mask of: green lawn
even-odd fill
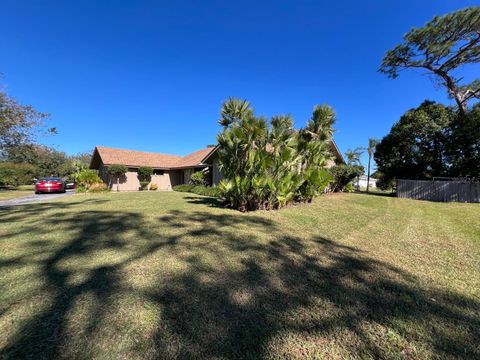
[[[34,194],[33,190],[0,190],[0,201],[8,200],[12,199],[26,196]]]
[[[215,201],[184,192],[137,193],[78,195],[47,203],[0,209],[0,358],[136,359],[179,358],[419,358],[480,358],[480,205],[431,203],[376,195],[346,194],[323,196],[310,205],[291,207],[275,212],[242,213],[218,207]]]

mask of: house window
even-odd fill
[[[154,169],[153,174],[156,175],[164,175],[164,170],[158,169]]]

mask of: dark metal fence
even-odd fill
[[[407,198],[421,200],[426,200],[444,202],[459,202],[480,203],[480,183],[466,180],[413,180],[399,179],[397,182],[397,197],[402,198]]]

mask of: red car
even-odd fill
[[[61,178],[57,177],[45,177],[47,178],[42,178],[38,180],[35,184],[35,192],[36,194],[43,193],[62,192],[63,194],[66,190],[66,186],[65,183]]]

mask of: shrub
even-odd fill
[[[94,183],[87,186],[83,184],[78,185],[76,188],[76,192],[79,193],[87,193],[85,192],[94,193],[109,192],[110,190],[106,184],[102,182],[97,182],[99,183]]]
[[[94,184],[98,183],[102,183],[102,179],[98,176],[97,171],[92,169],[82,169],[76,176],[77,183],[78,187],[83,189],[88,190],[91,185]],[[81,192],[81,189],[77,191]]]
[[[128,169],[125,165],[117,164],[113,164],[107,167],[107,173],[111,175],[116,177],[117,191],[119,191],[119,185],[121,176],[122,177],[124,177],[128,170]]]
[[[201,185],[197,185],[192,188],[191,192],[200,195],[212,197],[218,197],[220,196],[220,192],[218,188],[217,187],[213,187]]]
[[[151,180],[151,176],[153,173],[153,168],[145,166],[143,166],[138,169],[137,175],[140,183],[140,190],[147,190],[149,184]]]
[[[88,187],[88,192],[97,193],[102,192],[106,192],[110,191],[110,190],[105,183],[101,182],[102,183],[97,183],[91,184],[89,188]]]
[[[30,164],[22,163],[0,162],[0,187],[15,187],[19,185],[30,184],[33,182],[33,179],[36,172],[36,167]]]
[[[148,181],[142,181],[138,182],[140,183],[140,190],[147,190],[148,188],[148,186],[150,182]]]
[[[109,166],[108,165],[107,172],[108,174],[113,175],[120,176],[125,174],[128,170],[128,168],[124,165],[117,164],[113,164]]]
[[[183,184],[179,185],[173,186],[173,190],[175,191],[182,192],[191,192],[194,186],[192,185],[186,184]]]
[[[78,184],[76,187],[75,191],[78,193],[83,193],[87,192],[87,187],[84,185]]]
[[[332,191],[337,192],[345,191],[346,186],[353,181],[356,177],[361,175],[363,171],[363,167],[359,166],[342,164],[340,165],[336,165],[330,168],[329,171],[333,178],[333,181],[330,187]]]
[[[153,191],[157,191],[158,189],[158,185],[156,183],[152,183],[150,186],[150,190]]]
[[[352,193],[355,192],[355,187],[353,183],[351,182],[349,183],[345,186],[344,191],[348,193]]]
[[[143,181],[150,180],[150,178],[153,173],[153,168],[147,166],[143,166],[138,169],[138,176],[139,180]]]
[[[88,166],[84,163],[80,161],[73,161],[72,164],[74,170],[69,176],[70,179],[76,183],[78,183],[78,177],[81,172],[86,169],[88,169]]]
[[[202,171],[198,171],[198,172],[193,173],[190,179],[189,183],[192,185],[206,185],[206,180],[205,175]]]

